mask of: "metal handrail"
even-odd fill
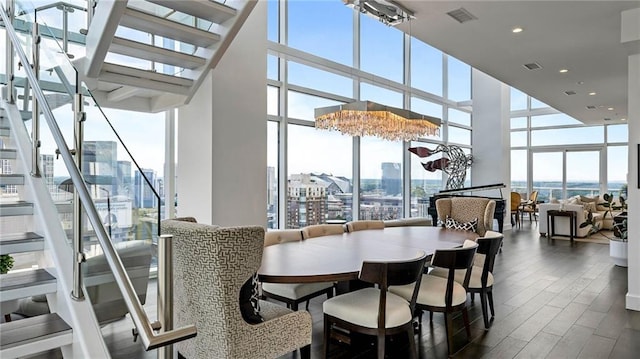
[[[5,24],[5,28],[18,55],[28,79],[31,84],[33,93],[42,105],[41,109],[62,157],[87,216],[103,249],[105,257],[119,288],[146,350],[150,350],[194,337],[197,333],[195,326],[191,325],[156,335],[135,291],[122,262],[112,244],[107,234],[97,210],[94,205],[81,173],[76,166],[72,155],[54,118],[53,114],[37,81],[33,69],[29,66],[29,62],[10,21],[4,7],[0,2],[0,15]]]

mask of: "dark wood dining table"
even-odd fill
[[[296,283],[346,281],[357,279],[363,260],[403,260],[415,258],[421,250],[428,256],[432,255],[436,249],[458,248],[467,239],[475,240],[479,235],[474,232],[444,229],[440,227],[416,226],[392,227],[380,229],[358,231],[336,235],[331,235],[307,239],[302,241],[290,242],[264,247],[262,263],[258,273],[261,282]]]

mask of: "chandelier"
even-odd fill
[[[411,111],[383,105],[368,101],[359,101],[342,105],[319,108],[315,108],[315,128],[339,131],[343,134],[353,136],[374,136],[391,141],[406,141],[415,140],[421,137],[438,135],[441,122],[438,118],[422,115]]]
[[[364,14],[377,19],[387,25],[394,26],[414,18],[413,12],[392,1],[386,0],[342,0],[347,6],[355,9]]]

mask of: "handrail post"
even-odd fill
[[[85,260],[83,249],[82,237],[83,225],[82,205],[77,188],[74,185],[73,213],[74,217],[73,226],[73,248],[74,252],[73,275],[73,286],[71,296],[76,301],[84,300],[84,293],[82,289],[83,281],[82,264]],[[75,154],[74,158],[77,168],[81,169],[83,150],[84,125],[85,117],[83,110],[83,95],[77,92],[74,97],[74,130],[76,142],[75,145]]]
[[[158,265],[157,304],[157,315],[158,319],[161,324],[162,332],[173,330],[173,249],[173,235],[160,235],[158,242]],[[157,349],[157,359],[173,359],[173,345],[168,345]]]
[[[6,90],[5,99],[8,103],[13,104],[15,103],[14,90],[14,51],[13,44],[11,41],[10,36],[7,31],[6,36],[6,59],[5,63],[6,67]],[[8,16],[12,24],[13,24],[15,17],[14,10],[14,0],[6,0],[6,5],[8,13]]]
[[[32,161],[31,176],[36,177],[41,177],[39,165],[40,159],[40,148],[41,144],[40,139],[40,106],[38,101],[35,96],[32,96]],[[37,21],[34,20],[32,28],[33,43],[32,46],[33,70],[37,81],[39,81],[39,72],[40,66],[39,62],[40,58],[40,36]],[[28,102],[28,98],[24,98],[25,103]],[[24,66],[28,66],[28,64],[23,64]]]

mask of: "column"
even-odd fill
[[[501,190],[506,202],[504,225],[505,230],[511,228],[509,212],[510,170],[510,88],[505,84],[478,70],[472,69],[472,94],[473,102],[472,125],[472,148],[473,162],[471,174],[471,185],[475,186],[499,183],[504,183],[507,187]],[[484,195],[494,197],[499,195],[498,189],[478,195]]]
[[[266,82],[266,4],[259,1],[217,66],[211,71],[190,103],[180,108],[178,117],[177,212],[177,216],[194,216],[200,222],[225,226],[244,225],[266,225],[267,193],[266,177],[267,161],[266,157],[267,135],[266,111],[267,107]]]

